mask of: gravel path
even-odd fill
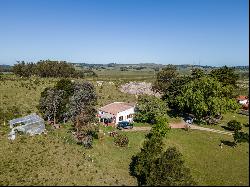
[[[229,135],[233,135],[233,133],[227,131],[223,131],[209,128],[202,127],[195,125],[190,125],[191,129],[200,130],[206,131],[213,132],[221,134]],[[150,131],[151,127],[134,127],[131,129],[123,129],[123,131]],[[173,128],[184,128],[185,126],[185,122],[180,122],[182,123],[170,123],[170,127]]]

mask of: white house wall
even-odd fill
[[[119,117],[122,116],[123,116],[123,120],[121,121],[125,121],[132,122],[133,121],[133,117],[131,118],[127,118],[127,115],[134,114],[134,107],[131,108],[121,112],[118,112],[117,116],[116,117],[116,125],[119,121]]]
[[[247,104],[248,100],[240,100],[239,103],[242,104]]]

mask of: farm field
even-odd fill
[[[122,132],[127,134],[130,142],[128,148],[121,148],[114,145],[113,138],[106,134],[102,139],[95,140],[93,149],[87,150],[74,142],[69,133],[70,127],[67,125],[58,130],[49,130],[47,135],[36,136],[32,137],[21,135],[11,144],[7,138],[7,131],[1,130],[0,145],[0,156],[1,160],[0,165],[1,169],[0,176],[0,184],[3,185],[83,185],[137,185],[135,179],[129,175],[129,165],[131,156],[138,152],[143,143],[146,132]],[[248,144],[242,144],[234,148],[225,145],[222,149],[219,146],[220,140],[225,140],[232,141],[232,137],[213,133],[192,130],[187,132],[179,129],[173,129],[170,133],[165,142],[165,146],[175,146],[181,151],[187,164],[190,168],[194,177],[197,181],[199,185],[248,185],[249,163],[248,157],[249,153],[249,149]],[[106,129],[103,127],[104,132],[112,129]]]
[[[137,185],[136,179],[129,175],[129,164],[131,160],[131,156],[138,152],[143,143],[146,132],[124,132],[129,138],[129,146],[126,148],[121,148],[114,145],[112,137],[108,136],[107,132],[113,130],[111,127],[100,127],[106,134],[103,138],[94,141],[93,149],[86,150],[82,146],[77,145],[70,132],[70,124],[64,124],[61,129],[54,130],[47,126],[48,134],[44,135],[31,137],[23,135],[18,136],[16,140],[11,143],[7,138],[9,130],[7,124],[4,126],[1,120],[0,133],[0,185]],[[249,185],[249,148],[247,143],[240,144],[235,148],[225,145],[221,149],[219,145],[222,141],[233,141],[233,137],[226,135],[196,130],[186,131],[178,129],[172,129],[165,142],[166,146],[176,146],[182,153],[184,157],[186,165],[190,168],[194,177],[199,185]],[[43,78],[33,77],[29,79],[22,79],[18,78],[13,75],[8,75],[7,79],[0,81],[1,98],[1,109],[6,110],[16,105],[20,111],[16,113],[21,116],[38,111],[36,107],[38,105],[40,94],[46,87],[54,85],[58,79],[52,78]],[[120,92],[118,88],[120,84],[129,81],[141,81],[132,72],[128,79],[115,79],[116,72],[113,71],[111,75],[107,72],[103,72],[103,78],[97,79],[104,81],[99,87],[94,77],[86,79],[94,84],[98,97],[98,107],[115,101],[136,102],[136,96]],[[236,119],[243,123],[247,123],[250,117],[237,114],[228,113],[224,115],[224,118],[218,126],[204,126],[221,130],[226,130],[220,126],[224,126],[230,119]],[[169,122],[178,122],[180,118],[169,118]],[[152,82],[151,74],[142,73],[142,77],[145,75]],[[243,127],[243,130],[249,132],[249,127]],[[148,124],[138,124],[135,126],[148,126]],[[82,81],[85,79],[73,79],[76,81]]]

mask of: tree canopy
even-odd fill
[[[239,106],[236,102],[235,98],[236,94],[235,90],[236,86],[236,81],[238,80],[238,76],[235,72],[235,68],[229,68],[225,66],[211,71],[211,73],[207,74],[201,69],[196,68],[192,70],[191,76],[182,76],[178,75],[174,66],[170,65],[166,68],[161,70],[157,75],[157,79],[154,84],[154,89],[162,93],[162,98],[166,103],[169,108],[173,109],[177,112],[182,113],[192,113],[196,118],[200,120],[204,117],[210,116],[212,117],[218,114],[221,114],[227,111],[233,110],[237,110]]]
[[[71,77],[76,77],[74,78],[80,77],[82,78],[86,76],[97,76],[96,73],[91,70],[76,70],[72,64],[68,63],[65,61],[56,61],[46,60],[42,60],[36,63],[25,63],[24,61],[20,62],[18,60],[18,63],[13,66],[13,70],[14,74],[15,74],[22,77],[29,77],[33,75],[39,76],[42,77],[66,77],[64,78]]]
[[[162,70],[157,73],[157,77],[156,80],[153,85],[153,89],[158,92],[162,93],[166,93],[165,92],[171,84],[174,79],[178,76],[178,74],[176,66],[172,65],[167,65],[167,66],[162,69]]]
[[[182,89],[180,94],[177,96],[175,101],[178,107],[181,111],[194,114],[198,119],[207,116],[213,116],[229,111],[235,110],[240,108],[235,99],[228,98],[228,94],[232,91],[230,86],[223,86],[223,84],[219,82],[215,79],[210,77],[203,77],[197,81],[197,79],[189,82],[184,85]]]
[[[142,95],[140,95],[138,99],[137,105],[135,109],[135,115],[134,120],[140,122],[155,123],[157,115],[158,116],[166,116],[167,112],[166,103],[162,100],[161,99],[154,96]]]
[[[163,137],[158,134],[153,132],[148,134],[141,150],[138,154],[132,157],[130,165],[130,174],[137,178],[138,184],[140,186],[146,185],[147,186],[169,186],[174,185],[179,186],[194,185],[196,184],[191,174],[189,169],[184,165],[184,161],[181,154],[175,147],[171,147],[164,151],[163,150]]]
[[[237,86],[236,83],[239,77],[239,75],[235,73],[235,68],[231,68],[226,66],[225,66],[221,67],[222,68],[212,70],[210,74],[212,77],[216,78],[221,82],[222,82],[223,85],[231,85],[235,87]]]

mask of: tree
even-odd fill
[[[184,161],[180,152],[174,147],[168,148],[164,153],[163,148],[163,137],[156,133],[149,133],[146,137],[143,147],[140,152],[136,155],[132,157],[130,165],[130,174],[138,179],[138,185],[157,186],[159,185],[163,186],[174,185],[195,185],[195,182],[192,177],[188,168],[184,166]]]
[[[230,68],[226,66],[225,66],[221,67],[222,68],[212,70],[210,74],[212,77],[216,78],[224,85],[230,85],[234,87],[237,87],[236,83],[239,77],[239,75],[235,73],[235,68]]]
[[[135,111],[135,116],[134,120],[140,122],[142,122],[155,123],[157,115],[158,116],[165,116],[167,113],[166,103],[162,100],[161,99],[154,96],[142,95],[140,95],[138,99],[137,105]]]
[[[163,149],[163,144],[162,137],[151,133],[146,136],[146,139],[141,150],[137,155],[133,156],[132,155],[130,166],[130,174],[135,177],[137,178],[138,184],[139,185],[145,185],[147,184],[147,180],[149,176],[153,161],[158,158],[161,153]]]
[[[83,112],[88,111],[88,115],[89,113],[92,117],[90,118],[92,122],[94,118],[95,120],[96,111],[95,106],[97,102],[97,98],[93,84],[92,84],[88,82],[84,82],[82,83],[76,83],[74,87],[74,93],[72,97],[70,99],[70,112],[73,122],[75,117]]]
[[[40,62],[34,63],[25,63],[24,61],[20,62],[18,60],[18,63],[14,65],[13,70],[14,73],[19,76],[24,77],[29,77],[33,75],[36,75],[42,77],[81,77],[81,78],[85,76],[97,76],[97,74],[91,70],[76,70],[72,64],[68,63],[65,61],[59,61],[43,60],[38,61]]]
[[[174,79],[175,81],[175,79],[178,75],[177,71],[176,66],[172,65],[167,65],[167,66],[162,69],[162,70],[157,73],[157,77],[155,82],[154,83],[152,88],[156,91],[161,93],[165,93],[168,88],[171,84]]]
[[[61,121],[63,120],[64,122],[68,120],[70,116],[69,113],[69,100],[72,96],[74,92],[74,84],[71,80],[64,78],[62,79],[61,79],[56,83],[55,88],[58,90],[62,90],[64,91],[62,104],[60,105],[59,110],[61,115],[60,116],[59,120]]]
[[[190,172],[190,169],[188,168],[184,165],[184,161],[182,157],[182,154],[174,147],[169,147],[160,157],[155,160],[152,164],[151,170],[147,180],[147,185],[152,186],[188,186],[195,185],[196,183],[193,178]]]
[[[241,123],[235,120],[232,120],[228,122],[227,125],[230,130],[235,131],[239,131],[243,128],[242,127]]]
[[[178,105],[176,103],[176,99],[175,99],[179,94],[180,96],[183,86],[192,80],[191,77],[187,76],[183,76],[181,77],[177,77],[173,80],[169,86],[165,91],[163,94],[162,99],[167,103],[168,107],[172,108],[173,109],[178,110]]]
[[[84,82],[81,84],[79,83],[74,85],[74,93],[72,97],[70,98],[69,109],[70,115],[72,119],[73,123],[73,126],[76,131],[76,136],[78,139],[85,147],[90,148],[92,144],[93,137],[95,137],[97,133],[98,129],[98,127],[94,124],[96,121],[96,111],[95,106],[97,102],[97,97],[94,88],[93,84],[92,84],[88,82]]]
[[[61,114],[59,109],[62,104],[64,92],[63,90],[58,90],[54,88],[47,88],[41,93],[41,97],[39,103],[39,108],[40,112],[44,115],[44,117],[50,120],[52,117],[55,125],[57,120],[62,114]]]
[[[205,75],[203,70],[199,68],[194,68],[196,69],[193,69],[191,74],[192,76],[192,78],[197,79],[203,77]]]
[[[183,86],[181,91],[179,95],[175,98],[176,105],[181,111],[194,114],[197,119],[200,120],[204,117],[209,116],[214,116],[218,114],[221,114],[227,111],[233,111],[238,109],[239,107],[235,99],[228,98],[228,95],[231,91],[231,86],[224,85],[215,79],[210,77],[203,77],[198,80],[193,80],[187,83]]]
[[[93,122],[93,118],[91,114],[92,111],[88,111],[88,109],[85,109],[85,111],[83,111],[78,115],[75,117],[74,126],[75,130],[76,128],[76,137],[79,143],[84,144],[82,145],[86,148],[92,148],[93,138],[96,137],[97,137],[98,130],[98,126],[94,125]]]
[[[170,129],[168,121],[166,116],[157,116],[156,118],[156,122],[153,126],[152,129],[152,133],[157,134],[158,134],[163,137],[165,137],[169,131]]]

